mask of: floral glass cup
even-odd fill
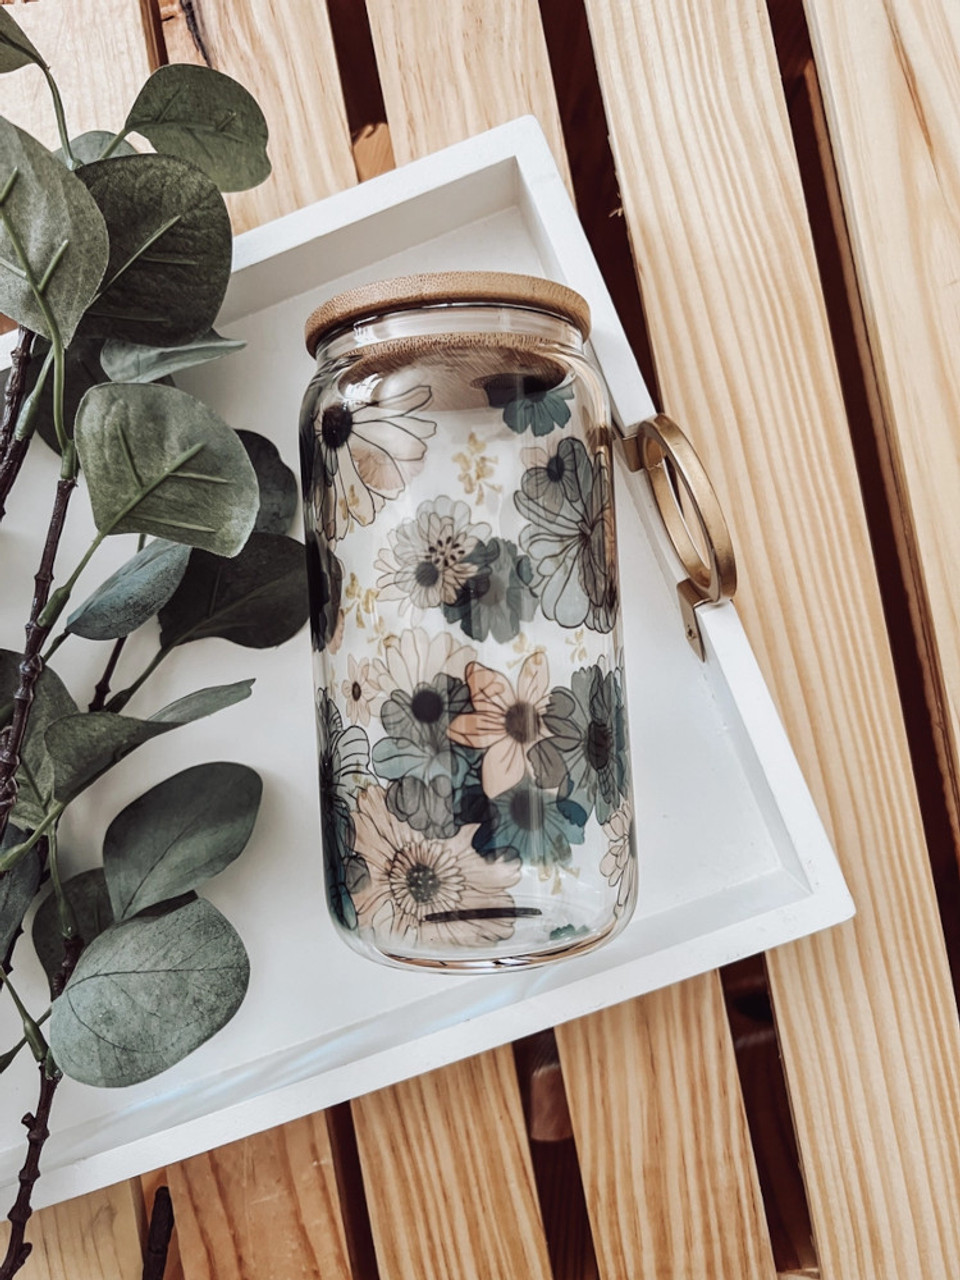
[[[315,670],[323,853],[329,909],[344,938],[362,953],[387,962],[438,968],[499,968],[542,963],[594,947],[624,927],[636,902],[636,861],[625,704],[609,418],[605,387],[582,351],[590,316],[580,295],[549,281],[490,272],[400,278],[355,290],[326,302],[307,322],[307,346],[318,362],[300,413],[300,441]]]

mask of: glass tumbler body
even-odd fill
[[[316,696],[322,841],[328,907],[346,942],[374,959],[433,968],[491,969],[545,963],[595,947],[626,924],[636,901],[636,864],[620,616],[609,411],[603,382],[584,354],[586,304],[559,285],[545,302],[533,280],[528,303],[516,276],[506,299],[469,293],[475,274],[441,298],[427,287],[424,300],[381,292],[337,311],[335,299],[311,334],[318,366],[303,400],[300,438]]]

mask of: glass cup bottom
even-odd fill
[[[341,935],[351,948],[366,957],[391,967],[466,972],[491,972],[541,967],[560,959],[585,954],[612,940],[628,923],[633,912],[637,891],[636,880],[619,913],[611,917],[608,905],[599,903],[592,913],[580,899],[574,904],[545,900],[536,870],[528,867],[523,874],[531,885],[531,893],[514,890],[514,907],[511,913],[512,931],[508,937],[493,941],[485,939],[472,946],[461,943],[431,947],[419,938],[405,948],[401,942],[393,943],[382,936],[365,937],[363,932],[340,930]]]

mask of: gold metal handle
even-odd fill
[[[712,484],[695,450],[679,426],[666,415],[660,414],[643,422],[623,440],[628,463],[632,470],[644,470],[649,477],[657,506],[678,557],[689,577],[677,586],[687,637],[700,658],[705,657],[696,611],[697,606],[706,602],[716,603],[733,596],[737,583],[736,561],[730,532]]]

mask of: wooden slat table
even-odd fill
[[[138,1277],[144,1216],[159,1179],[170,1185],[179,1227],[167,1277],[539,1280],[773,1280],[777,1275],[842,1280],[956,1280],[960,1275],[960,1024],[929,854],[943,905],[956,893],[960,839],[960,657],[954,568],[960,552],[960,11],[948,0],[769,0],[376,0],[277,0],[268,8],[245,0],[14,0],[18,17],[53,61],[76,128],[117,122],[147,68],[161,59],[206,61],[250,84],[271,120],[274,175],[264,189],[233,199],[235,227],[249,226],[527,111],[539,117],[606,267],[629,234],[634,272],[610,267],[610,290],[633,316],[640,288],[659,395],[702,452],[733,529],[743,579],[737,605],[859,905],[853,923],[771,953],[742,1002],[733,976],[712,974],[558,1028],[559,1061],[580,1171],[547,1180],[544,1136],[565,1137],[538,1131],[529,1097],[561,1073],[529,1071],[530,1054],[502,1049],[35,1216],[30,1277]],[[27,71],[0,84],[0,112],[53,134]],[[623,211],[601,207],[608,135]],[[769,997],[780,1046],[751,1058],[770,1023]],[[910,704],[908,739],[899,693],[925,696],[927,711]],[[885,487],[860,492],[873,457]],[[762,1122],[782,1094],[783,1133]],[[875,558],[885,527],[896,551]]]

